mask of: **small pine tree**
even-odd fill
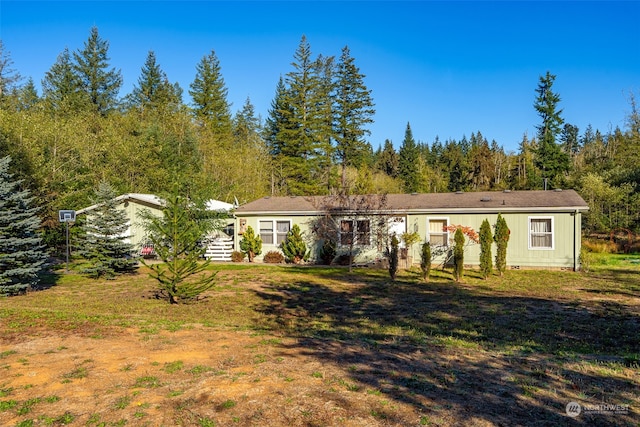
[[[392,281],[395,281],[397,276],[399,256],[398,252],[399,245],[399,241],[395,234],[391,237],[391,246],[389,250],[388,248],[387,254],[389,262],[389,268],[388,270]]]
[[[119,274],[132,272],[136,270],[138,265],[137,260],[131,257],[133,250],[133,245],[125,241],[128,237],[126,234],[129,228],[126,212],[118,207],[118,202],[115,198],[116,194],[112,187],[107,182],[101,182],[96,192],[96,208],[88,214],[87,220],[83,226],[79,254],[89,262],[89,266],[83,269],[82,273],[93,278],[105,277],[110,280]]]
[[[16,295],[25,292],[39,283],[39,273],[44,269],[47,257],[38,229],[41,223],[37,215],[38,207],[31,207],[34,199],[28,190],[21,189],[21,180],[13,180],[13,175],[8,171],[12,159],[8,156],[0,159],[0,295]]]
[[[213,228],[214,222],[209,220],[204,213],[204,203],[199,203],[173,194],[167,197],[162,217],[157,217],[147,212],[143,216],[149,240],[153,243],[156,252],[162,263],[147,264],[143,259],[142,263],[152,271],[148,274],[159,282],[159,295],[165,298],[172,304],[194,301],[201,294],[213,287],[216,273],[207,275],[206,270],[210,263],[208,259],[202,263],[200,260],[206,251],[206,247],[200,244],[203,239]],[[200,277],[192,278],[199,273],[203,273]]]
[[[431,269],[432,257],[431,251],[430,242],[426,241],[421,248],[421,262],[420,267],[421,265],[422,276],[426,283],[429,281],[430,273]]]
[[[294,224],[291,230],[287,234],[285,241],[280,245],[287,262],[298,264],[303,261],[307,261],[309,257],[310,253],[307,249],[298,224]]]
[[[455,244],[453,249],[454,271],[454,277],[455,281],[459,283],[462,279],[464,271],[464,246],[465,240],[463,232],[459,227],[454,234],[454,240]]]
[[[491,246],[493,242],[493,238],[489,221],[486,218],[481,225],[479,236],[480,242],[480,268],[483,278],[485,279],[491,275],[493,268],[491,249]]]
[[[334,241],[330,239],[325,238],[322,245],[320,253],[320,257],[323,263],[329,266],[333,261],[336,255],[336,245]]]
[[[240,248],[245,254],[246,252],[249,262],[253,262],[254,257],[262,253],[262,241],[259,235],[257,237],[254,231],[251,226],[247,226],[247,228],[240,243]]]
[[[496,249],[495,266],[501,277],[506,269],[506,259],[507,247],[510,235],[510,231],[504,218],[499,213],[495,227],[494,240],[496,243],[497,248]]]

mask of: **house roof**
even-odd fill
[[[159,209],[163,207],[165,203],[165,200],[153,194],[135,193],[128,193],[119,196],[114,199],[120,203],[130,201],[134,201],[150,207],[155,207]],[[228,211],[232,209],[234,205],[213,199],[206,201],[206,209],[213,211]],[[95,203],[94,205],[76,211],[76,215],[85,213],[95,209],[100,205]]]
[[[588,204],[573,190],[529,191],[514,191],[507,190],[500,192],[473,192],[390,194],[386,196],[386,202],[378,204],[378,208],[369,210],[404,213],[483,212],[555,212],[560,211],[571,212],[578,211],[583,212],[588,210]],[[235,210],[236,215],[257,215],[261,214],[272,215],[295,215],[316,214],[331,209],[341,208],[346,211],[351,210],[346,206],[353,206],[352,211],[363,205],[356,199],[368,196],[350,196],[349,200],[335,196],[309,196],[271,197],[267,196],[241,206]]]
[[[154,194],[134,193],[128,193],[119,196],[114,199],[119,202],[125,202],[131,200],[139,202],[146,205],[161,208],[165,202],[160,198]],[[94,210],[101,204],[95,204],[93,205],[76,211],[76,215],[81,214]]]

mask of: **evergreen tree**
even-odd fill
[[[384,143],[384,147],[377,157],[377,161],[378,169],[382,171],[389,176],[395,178],[398,174],[399,164],[398,155],[393,146],[392,142],[387,138]]]
[[[22,78],[19,72],[13,68],[13,61],[9,52],[5,49],[3,41],[0,38],[0,100],[12,93],[14,89],[16,89],[18,84]]]
[[[426,241],[422,244],[421,251],[421,265],[420,263],[422,274],[423,279],[427,282],[429,281],[432,264],[432,256],[430,242]]]
[[[74,53],[74,73],[78,78],[80,91],[95,111],[103,115],[115,108],[117,103],[118,94],[123,82],[121,72],[115,68],[109,69],[109,60],[108,53],[109,43],[100,38],[97,27],[93,26],[91,30],[89,38],[84,45],[84,49],[78,51]]]
[[[482,276],[486,279],[492,273],[493,267],[491,248],[493,241],[493,236],[491,230],[491,226],[488,220],[486,218],[481,224],[479,236],[480,242],[480,268]]]
[[[255,234],[254,230],[251,226],[247,226],[247,228],[243,234],[242,240],[240,242],[240,248],[242,252],[246,253],[249,260],[249,262],[253,262],[254,257],[262,253],[262,240],[260,236]]]
[[[294,224],[291,229],[287,234],[285,241],[281,244],[281,248],[287,261],[298,265],[300,262],[308,260],[310,253],[307,249],[300,229],[298,225]]]
[[[359,166],[364,153],[367,147],[363,137],[369,133],[365,126],[372,123],[375,112],[371,92],[364,84],[364,76],[355,64],[355,60],[350,54],[348,47],[344,47],[337,67],[336,98],[336,124],[335,128],[336,154],[342,169],[341,187],[345,189],[346,171],[347,166]]]
[[[284,120],[284,126],[279,126],[277,138],[280,144],[280,166],[285,177],[287,188],[287,193],[295,195],[304,194],[304,195],[321,193],[321,185],[320,178],[324,170],[322,165],[327,156],[322,148],[326,146],[326,135],[322,135],[326,128],[326,116],[321,115],[325,110],[326,100],[322,95],[326,95],[318,72],[323,68],[319,62],[311,59],[311,47],[304,35],[294,55],[293,70],[286,74],[285,82],[286,88],[284,92],[282,101],[285,109],[279,111]]]
[[[88,276],[94,278],[104,277],[111,280],[118,274],[134,272],[137,267],[137,261],[131,257],[134,247],[126,241],[129,236],[125,235],[129,227],[126,212],[118,208],[115,191],[107,182],[101,182],[95,194],[96,208],[90,212],[82,228],[83,233],[79,254],[90,263],[82,272]]]
[[[556,77],[547,71],[546,75],[540,78],[539,84],[536,91],[537,95],[534,105],[536,111],[541,119],[542,123],[536,127],[538,131],[537,137],[539,145],[536,154],[536,165],[542,174],[542,178],[550,180],[549,184],[553,186],[560,186],[563,173],[569,172],[570,166],[570,162],[568,154],[563,151],[556,141],[564,121],[561,116],[562,110],[557,108],[560,101],[560,96],[552,90],[553,83]]]
[[[496,249],[495,266],[501,276],[503,275],[506,269],[507,262],[506,264],[507,247],[510,235],[510,231],[504,218],[499,214],[495,225],[494,240],[496,243]]]
[[[194,81],[191,83],[189,92],[193,101],[193,112],[198,121],[214,134],[220,137],[226,136],[231,132],[232,126],[230,107],[227,99],[228,93],[221,71],[220,63],[214,50],[203,57],[196,67],[196,75]]]
[[[454,277],[455,281],[459,283],[462,279],[464,270],[464,245],[465,241],[464,234],[461,228],[457,228],[454,235],[454,242],[455,242],[453,250],[454,273]]]
[[[398,153],[398,174],[404,185],[404,189],[405,193],[411,193],[419,191],[419,184],[420,180],[418,166],[419,153],[418,148],[412,134],[412,131],[409,123],[407,123],[404,139]]]
[[[143,215],[149,239],[153,243],[154,249],[162,263],[147,264],[143,261],[150,270],[149,275],[158,282],[159,294],[173,304],[193,301],[204,292],[214,287],[215,274],[205,272],[210,264],[208,260],[200,262],[207,248],[200,244],[208,233],[217,226],[208,216],[205,211],[204,203],[176,195],[177,190],[175,189],[166,199],[166,205],[162,208],[163,214],[161,218],[148,213]],[[201,273],[200,277],[192,277]]]
[[[57,57],[56,61],[46,73],[44,79],[42,80],[43,96],[50,110],[58,114],[62,114],[74,111],[80,108],[81,97],[79,92],[80,84],[79,76],[76,75],[70,52],[66,47],[61,54]]]
[[[399,260],[399,240],[394,233],[390,242],[390,248],[387,249],[387,256],[389,264],[388,270],[392,281],[395,281],[397,276]]]
[[[166,75],[157,62],[154,51],[149,51],[147,58],[141,72],[137,85],[133,88],[132,92],[127,98],[127,102],[130,106],[138,108],[143,114],[148,111],[153,112],[159,112],[167,110],[174,110],[181,102],[181,89],[169,82]]]
[[[21,188],[21,180],[13,180],[13,176],[9,171],[11,157],[0,158],[0,295],[14,295],[26,292],[31,287],[35,287],[39,282],[39,273],[43,270],[47,258],[38,229],[41,224],[37,214],[38,208],[32,207],[34,199],[28,190]]]
[[[26,84],[17,90],[17,107],[19,111],[23,111],[28,110],[36,106],[40,100],[34,82],[32,78],[28,78]]]

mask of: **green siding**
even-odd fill
[[[549,267],[572,268],[580,252],[581,234],[581,213],[575,214],[566,212],[552,213],[539,213],[506,213],[502,214],[506,221],[511,233],[507,251],[507,265],[512,268],[519,267]],[[479,214],[440,213],[431,215],[409,215],[409,224],[417,224],[419,233],[425,239],[427,232],[427,218],[449,218],[449,225],[461,225],[471,227],[478,232],[482,222],[486,217],[493,226],[496,222],[498,214]],[[529,221],[529,217],[553,217],[553,249],[529,249]],[[465,251],[465,264],[474,265],[479,265],[480,244],[470,244]],[[415,245],[413,249],[414,259],[419,259],[419,245]],[[494,257],[496,248],[494,243],[492,250]],[[576,234],[574,239],[574,220]]]
[[[507,268],[568,268],[573,269],[580,251],[581,237],[581,214],[566,212],[521,212],[515,213],[507,212],[502,214],[511,232],[507,253]],[[450,225],[464,225],[479,231],[482,222],[486,217],[493,226],[497,219],[498,213],[451,213],[443,212],[435,214],[406,214],[407,230],[418,231],[421,237],[421,243],[425,241],[427,234],[427,218],[447,218]],[[240,220],[246,220],[246,224],[259,233],[259,220],[290,220],[292,225],[297,223],[306,237],[308,246],[312,250],[311,259],[317,258],[320,242],[315,242],[311,230],[315,216],[303,215],[246,215],[237,217],[235,230],[239,230]],[[529,249],[529,221],[529,217],[553,217],[553,249]],[[357,248],[356,262],[371,261],[383,255],[378,250],[377,245],[372,240],[372,246],[364,248]],[[465,265],[479,265],[480,244],[470,244],[465,251]],[[420,262],[420,243],[413,245],[411,255],[415,264]],[[263,254],[271,250],[279,250],[278,245],[265,245],[263,247]],[[238,248],[242,235],[235,234],[235,247]],[[347,253],[347,248],[339,248],[338,253]],[[492,250],[494,258],[496,248],[494,243]],[[442,262],[442,258],[435,262]]]

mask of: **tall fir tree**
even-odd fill
[[[553,86],[556,76],[547,71],[544,77],[541,76],[536,90],[537,96],[535,100],[534,107],[541,120],[541,124],[536,126],[538,143],[539,145],[536,154],[536,166],[541,172],[543,180],[548,180],[547,185],[558,187],[561,185],[563,174],[569,171],[570,167],[569,155],[562,151],[561,147],[557,144],[557,138],[561,132],[564,121],[561,116],[563,109],[558,109],[558,105],[561,99],[559,95],[553,91]]]
[[[9,95],[13,90],[17,88],[18,84],[22,78],[20,74],[13,66],[13,61],[9,52],[5,48],[3,41],[0,38],[0,100]]]
[[[345,46],[342,50],[336,73],[336,123],[335,127],[336,155],[342,168],[341,187],[346,188],[346,166],[361,166],[367,147],[364,137],[370,133],[366,126],[372,123],[375,112],[373,100],[371,96],[371,92],[364,83],[365,76],[355,64],[355,59],[351,56],[349,48]]]
[[[126,235],[129,226],[126,211],[118,208],[118,203],[115,192],[109,183],[101,182],[95,194],[96,208],[88,213],[88,217],[82,227],[82,235],[79,253],[90,265],[81,271],[91,278],[99,278],[104,277],[110,280],[119,274],[134,272],[137,267],[137,261],[131,257],[134,247],[126,240],[130,237]]]
[[[197,120],[213,134],[226,137],[231,131],[232,127],[232,116],[230,110],[231,107],[228,101],[228,90],[222,75],[220,62],[214,50],[203,57],[196,67],[196,76],[190,86],[189,94],[191,95],[193,103],[193,113]]]
[[[130,106],[138,109],[143,115],[154,112],[174,111],[181,104],[181,89],[175,85],[170,83],[166,75],[157,62],[155,52],[149,51],[144,65],[141,70],[141,74],[131,93],[127,98],[127,102]]]
[[[98,27],[91,27],[90,35],[83,48],[74,53],[74,72],[77,76],[80,91],[93,109],[100,114],[104,115],[115,108],[117,104],[119,91],[123,82],[120,70],[110,69],[108,53],[109,43],[99,36]]]
[[[13,175],[9,170],[11,158],[7,156],[0,159],[0,295],[14,295],[26,292],[30,288],[35,287],[39,282],[39,276],[46,264],[47,257],[41,237],[38,232],[41,223],[37,213],[40,208],[33,206],[34,198],[27,189],[23,189],[21,180],[14,180]]]
[[[377,168],[383,172],[387,175],[393,178],[397,177],[398,173],[399,165],[398,154],[393,146],[392,142],[387,138],[384,143],[384,146],[380,152],[377,156]]]
[[[398,153],[398,174],[404,185],[403,185],[405,193],[411,193],[419,191],[419,184],[420,180],[419,173],[419,166],[418,162],[419,158],[419,153],[418,148],[413,136],[411,128],[409,123],[407,123],[404,139]]]
[[[57,114],[62,114],[69,113],[76,111],[80,108],[80,83],[78,75],[75,72],[71,54],[66,47],[58,56],[56,61],[46,73],[42,82],[43,96],[49,109]]]
[[[283,95],[283,101],[286,108],[279,112],[283,117],[286,125],[279,128],[277,139],[281,142],[281,166],[287,182],[287,193],[292,195],[317,194],[322,192],[322,184],[319,178],[324,171],[322,165],[327,155],[321,150],[326,140],[321,131],[326,129],[326,118],[322,114],[325,110],[326,99],[322,97],[324,93],[318,71],[322,69],[318,61],[313,61],[310,45],[304,35],[294,55],[293,70],[285,75],[285,81],[286,89]]]

